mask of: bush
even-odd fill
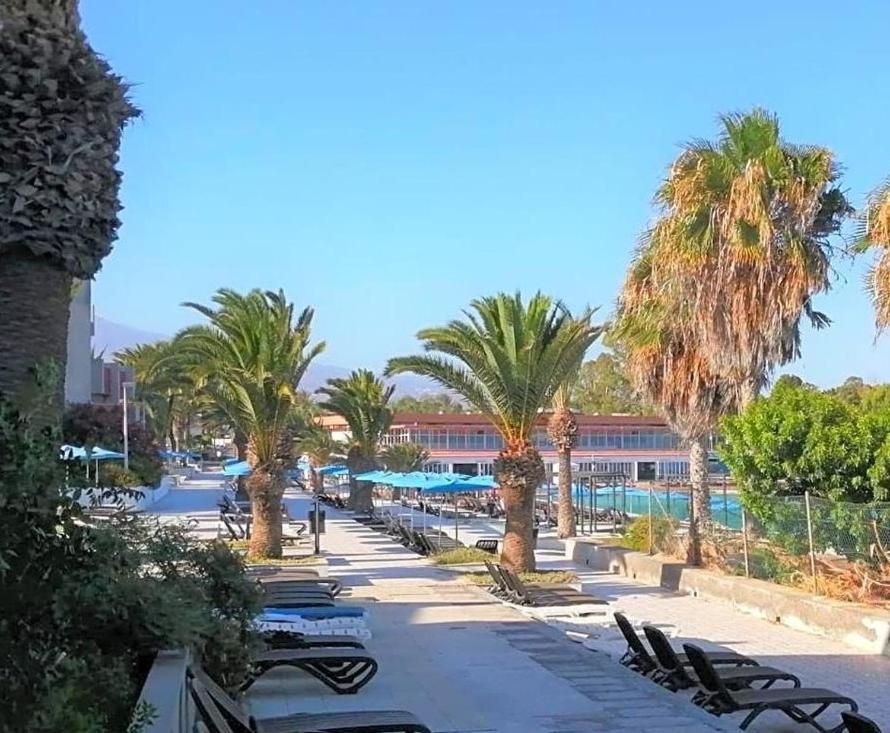
[[[671,552],[677,527],[676,521],[663,517],[643,515],[632,521],[620,539],[620,544],[627,548],[647,553],[650,549],[650,520],[651,526],[652,551],[660,552]]]
[[[62,442],[82,446],[100,446],[109,450],[123,451],[123,435],[122,430],[123,412],[120,406],[80,404],[70,406],[64,417],[62,430],[64,439]],[[137,422],[128,426],[128,443],[130,470],[138,477],[137,486],[156,487],[163,475],[163,464],[159,455],[159,446],[150,432],[145,429]],[[105,465],[99,471],[105,470]]]
[[[486,560],[490,561],[495,559],[492,554],[476,548],[468,547],[464,548],[459,548],[435,554],[431,558],[434,563],[438,565],[481,564]]]
[[[201,544],[179,527],[158,526],[133,517],[93,527],[83,519],[79,490],[65,491],[65,471],[57,458],[58,432],[33,432],[25,418],[0,399],[0,582],[3,588],[0,622],[0,685],[4,699],[0,731],[107,733],[127,730],[142,681],[152,658],[160,648],[191,648],[217,680],[233,687],[247,674],[248,655],[254,640],[250,622],[260,607],[257,586],[246,577],[242,561],[222,543]],[[110,488],[101,493],[115,495]]]

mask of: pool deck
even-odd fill
[[[587,733],[626,730],[672,733],[736,729],[740,716],[717,719],[692,706],[684,694],[672,694],[618,665],[611,657],[621,645],[601,639],[593,652],[554,628],[498,601],[452,572],[434,566],[387,538],[328,508],[328,529],[322,543],[330,574],[340,577],[348,588],[342,602],[366,606],[373,637],[366,645],[380,663],[379,675],[356,695],[337,696],[314,680],[294,671],[274,671],[255,684],[247,698],[257,717],[340,710],[404,709],[414,713],[436,731],[472,733],[494,732]],[[799,674],[806,685],[833,687],[858,699],[863,712],[890,727],[890,703],[887,699],[890,659],[864,655],[837,644],[747,616],[724,605],[641,586],[609,574],[586,571],[563,559],[559,543],[546,542],[550,548],[538,551],[540,567],[548,569],[570,568],[579,573],[586,589],[637,619],[670,625],[685,638],[704,640],[713,648],[734,649]],[[210,477],[174,490],[152,510],[169,521],[187,515],[212,520],[220,486]],[[775,714],[765,714],[750,731],[793,731],[801,728]],[[286,498],[292,517],[304,517],[310,502],[302,495]],[[497,526],[483,526],[471,532],[490,536]]]

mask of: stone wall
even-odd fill
[[[646,554],[582,539],[567,540],[565,546],[566,557],[594,569],[622,575],[648,585],[658,586],[694,596],[727,602],[738,610],[803,631],[841,641],[855,648],[878,654],[890,655],[890,612],[868,606],[833,600],[760,580],[727,575],[692,567],[674,559]]]

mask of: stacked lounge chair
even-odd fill
[[[779,711],[795,722],[808,724],[822,733],[839,733],[846,730],[852,733],[881,733],[873,722],[857,714],[858,706],[853,699],[828,689],[803,687],[797,676],[779,669],[759,665],[755,660],[733,652],[707,652],[694,644],[683,644],[684,653],[677,653],[661,630],[651,625],[644,625],[643,632],[652,649],[651,654],[628,619],[622,613],[614,613],[615,620],[627,643],[627,649],[619,662],[673,691],[694,689],[692,702],[717,716],[739,712],[747,712],[739,727],[744,730],[765,711]],[[850,709],[842,714],[844,721],[831,727],[824,726],[819,718],[834,705],[844,705]]]
[[[607,602],[563,584],[524,583],[518,575],[508,568],[497,563],[485,561],[486,567],[494,582],[487,590],[502,600],[519,605],[540,608],[556,608],[589,606],[606,607]]]
[[[200,668],[192,667],[190,671],[189,686],[201,720],[211,733],[307,733],[314,732],[337,733],[431,733],[429,729],[411,713],[403,711],[365,711],[291,715],[286,717],[264,718],[255,718],[246,711],[207,675]]]

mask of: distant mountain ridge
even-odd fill
[[[140,344],[153,343],[170,337],[167,335],[140,329],[96,316],[94,323],[93,350],[96,355],[102,354],[106,361],[111,361],[117,351]],[[332,378],[340,378],[348,376],[351,369],[339,366],[315,362],[309,367],[300,387],[310,393],[314,392]],[[396,395],[417,397],[444,391],[440,387],[425,378],[412,375],[400,375],[385,381],[396,386]]]

